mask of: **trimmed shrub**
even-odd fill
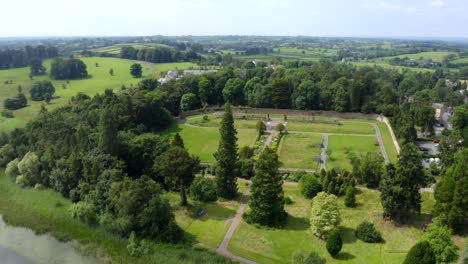
[[[379,243],[383,241],[381,234],[376,230],[373,224],[367,221],[363,221],[365,222],[360,223],[356,229],[355,234],[356,237],[361,240],[368,243]]]
[[[436,262],[436,258],[433,250],[430,245],[427,241],[422,241],[413,246],[408,253],[403,264],[435,264]]]
[[[299,187],[302,194],[305,198],[311,199],[315,197],[322,189],[322,188],[321,184],[319,180],[315,175],[311,174],[305,174],[300,178],[299,183]]]
[[[189,188],[188,194],[191,199],[198,201],[206,202],[215,201],[217,200],[216,188],[216,184],[215,180],[209,178],[203,177],[196,177],[195,179]]]
[[[341,251],[343,242],[339,232],[338,230],[333,230],[335,231],[331,232],[329,236],[327,237],[326,244],[327,251],[328,251],[330,255],[334,257]]]
[[[355,192],[355,187],[353,186],[348,186],[346,190],[345,199],[344,198],[344,203],[346,207],[355,207],[356,205]]]

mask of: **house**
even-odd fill
[[[193,75],[201,75],[205,74],[216,73],[217,71],[218,70],[211,69],[209,70],[184,70],[183,74],[184,76]]]
[[[159,84],[160,83],[164,83],[168,82],[172,80],[177,80],[177,79],[179,75],[179,71],[177,70],[171,70],[167,72],[166,76],[158,79]]]
[[[435,118],[438,122],[440,124],[450,129],[451,127],[450,119],[452,116],[452,107],[448,107],[441,103],[434,103],[432,104],[432,108],[434,108],[435,112]]]

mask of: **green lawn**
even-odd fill
[[[316,123],[297,122],[291,121],[288,124],[288,131],[293,132],[295,131],[300,132],[307,132],[330,133],[357,134],[375,134],[375,130],[370,124],[357,122],[348,121],[344,122],[340,122],[336,124]]]
[[[357,67],[370,67],[379,66],[383,68],[390,69],[394,69],[399,71],[400,72],[404,71],[402,70],[407,70],[420,72],[424,73],[428,72],[431,73],[435,72],[435,69],[421,68],[416,67],[396,66],[391,65],[385,61],[373,61],[363,62],[359,61],[361,62],[349,62],[352,64],[356,66]]]
[[[67,85],[66,81],[53,80],[52,82],[56,90],[55,97],[47,107],[49,109],[54,109],[64,105],[68,102],[70,98],[80,92],[87,94],[91,96],[102,92],[106,89],[111,89],[118,90],[123,85],[127,86],[138,83],[141,79],[136,79],[131,76],[129,70],[134,61],[115,58],[90,57],[88,58],[81,58],[86,64],[90,78],[79,80],[71,80]],[[33,82],[29,78],[29,67],[14,69],[0,70],[0,111],[3,110],[3,99],[15,96],[18,90],[17,87],[21,85],[25,94],[28,99],[29,106],[14,111],[15,118],[8,119],[0,116],[0,130],[11,130],[16,127],[22,127],[38,113],[43,102],[35,102],[30,99],[29,90],[35,80],[50,80],[49,75],[34,77]],[[161,72],[176,68],[185,69],[192,67],[196,67],[196,64],[190,63],[166,63],[160,64],[142,63],[144,77],[151,76],[158,77]],[[49,73],[51,60],[46,60],[44,64]],[[4,84],[4,80],[12,80],[13,84]],[[112,67],[114,71],[114,76],[110,76],[109,71]],[[66,89],[61,88],[64,83],[66,85]],[[95,67],[97,62],[100,67]]]
[[[79,247],[85,253],[100,256],[104,263],[123,263],[133,263],[137,264],[150,263],[220,263],[224,258],[203,250],[196,250],[190,247],[183,247],[166,244],[151,244],[154,248],[154,254],[146,256],[136,259],[130,256],[126,248],[127,240],[110,234],[98,227],[91,227],[77,220],[72,218],[68,210],[71,204],[71,201],[62,197],[59,193],[49,190],[23,189],[14,184],[12,179],[6,177],[3,170],[0,170],[0,212],[8,224],[19,226],[24,226],[32,229],[39,233],[50,233],[56,237],[63,240],[73,240],[79,242]]]
[[[352,152],[358,157],[368,152],[380,152],[380,147],[373,144],[378,139],[374,136],[349,136],[333,135],[329,136],[328,149],[332,150],[331,159],[327,156],[326,166],[328,169],[335,168],[339,168],[349,170],[353,169],[348,158],[348,152]]]
[[[326,250],[324,241],[317,238],[309,232],[310,201],[303,198],[296,186],[284,186],[285,195],[293,198],[294,204],[285,206],[289,216],[288,225],[281,229],[274,229],[258,228],[243,221],[235,233],[228,248],[234,253],[261,263],[289,263],[296,250],[314,251],[327,260],[327,263],[381,263],[398,264],[402,262],[407,252],[417,241],[423,232],[422,228],[425,216],[432,210],[433,198],[430,193],[423,196],[422,215],[411,219],[409,224],[397,226],[391,222],[382,220],[382,210],[378,191],[364,191],[357,195],[358,207],[351,209],[344,207],[342,197],[339,202],[342,221],[340,231],[344,241],[343,249],[336,259],[331,258]],[[372,221],[381,233],[386,242],[382,244],[368,244],[356,239],[354,235],[354,228],[364,220]]]
[[[187,123],[192,125],[204,127],[219,127],[222,119],[221,116],[215,116],[215,114],[209,114],[205,115],[199,115],[191,116],[186,118]],[[235,118],[235,126],[236,128],[245,129],[256,129],[256,124],[259,120],[244,120],[239,118]],[[204,116],[208,116],[208,120],[204,120]]]
[[[202,162],[215,162],[215,158],[213,156],[217,149],[220,136],[218,128],[208,127],[192,127],[184,125],[176,125],[171,128],[164,133],[175,134],[173,133],[179,132],[184,141],[186,147],[189,151],[192,154],[199,157]],[[254,143],[257,134],[256,130],[239,130],[237,135],[238,139],[238,144],[239,148],[246,145],[250,146]]]
[[[396,163],[398,158],[398,153],[390,133],[389,129],[386,124],[381,122],[377,122],[376,124],[377,124],[380,130],[383,142],[384,142],[385,149],[391,163]]]
[[[305,134],[289,133],[283,137],[282,142],[279,149],[279,160],[283,163],[283,167],[289,168],[306,169],[317,169],[317,162],[313,159],[317,156],[320,156],[321,148],[317,146],[317,143],[321,143],[323,138],[321,135],[311,134]]]
[[[457,64],[463,64],[468,63],[468,57],[462,57],[464,58],[459,58],[452,61],[450,61],[450,63]]]

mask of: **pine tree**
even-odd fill
[[[251,223],[255,223],[268,226],[276,226],[282,223],[286,219],[287,215],[284,209],[284,193],[282,187],[283,182],[282,177],[278,174],[278,169],[280,165],[276,152],[267,147],[261,154],[255,168],[255,176],[252,180],[251,193],[249,204],[251,211],[246,216],[246,220]]]
[[[421,196],[418,189],[423,185],[425,175],[421,163],[421,159],[417,146],[411,143],[403,145],[396,168],[392,165],[387,165],[387,170],[380,184],[381,200],[384,211],[384,215],[399,221],[402,214],[408,213],[412,211],[420,213],[421,204]]]
[[[344,203],[346,207],[354,207],[356,206],[355,191],[355,187],[351,186],[348,186],[346,190],[346,193]]]
[[[174,146],[179,146],[177,147],[185,148],[183,140],[180,135],[179,133],[176,133],[174,137],[171,142],[171,145]]]
[[[221,122],[220,132],[221,136],[217,152],[214,155],[217,161],[217,166],[216,175],[218,190],[218,196],[228,199],[234,199],[237,195],[236,165],[238,161],[237,146],[237,131],[234,126],[234,120],[230,104],[225,104],[225,112]]]
[[[331,232],[331,234],[327,237],[326,244],[327,251],[331,254],[330,255],[334,257],[335,256],[341,251],[343,243],[342,239],[338,230],[336,228],[335,230]]]

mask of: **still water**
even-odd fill
[[[0,263],[3,264],[99,264],[100,262],[95,259],[81,255],[70,243],[61,242],[49,235],[37,235],[31,230],[27,228],[8,226],[4,221],[2,216],[0,214]]]

